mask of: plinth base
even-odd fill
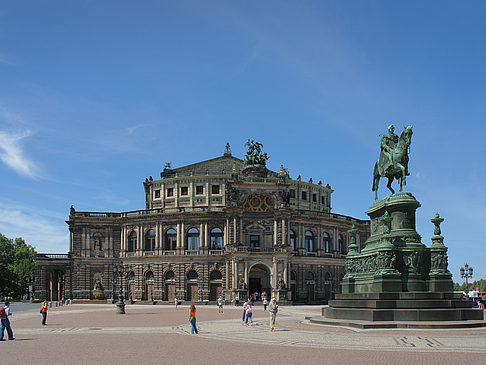
[[[376,322],[385,321],[411,321],[415,322],[454,321],[483,320],[483,312],[472,308],[472,302],[461,299],[462,295],[449,292],[400,292],[398,293],[370,293],[348,294],[337,294],[335,300],[329,301],[329,307],[322,310],[322,315],[327,319],[333,319]]]

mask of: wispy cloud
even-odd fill
[[[22,133],[0,131],[0,159],[9,167],[21,175],[31,178],[36,179],[39,177],[36,171],[36,168],[33,162],[26,157],[21,145],[22,140],[32,134],[28,129]]]
[[[36,207],[25,206],[18,202],[3,199],[0,203],[0,232],[9,238],[13,239],[21,236],[27,243],[35,247],[38,252],[58,252],[62,253],[69,251],[69,238],[68,229],[64,222],[65,217],[61,217],[52,212],[47,212]]]

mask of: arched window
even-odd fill
[[[174,281],[175,279],[175,275],[173,271],[171,270],[170,270],[166,272],[165,276],[165,280],[168,281]]]
[[[165,244],[164,249],[167,250],[175,250],[176,248],[177,238],[177,234],[175,229],[171,228],[167,230],[165,234]]]
[[[220,250],[222,249],[223,241],[223,232],[220,228],[216,227],[211,230],[210,235],[210,249],[213,250]]]
[[[192,270],[187,273],[187,279],[190,280],[197,280],[198,276],[197,272],[194,270]]]
[[[196,228],[192,228],[188,230],[187,237],[187,250],[198,250],[199,248],[199,232]]]
[[[330,284],[331,282],[331,274],[328,272],[326,272],[325,275],[325,284]]]
[[[344,254],[345,249],[344,244],[344,238],[342,234],[339,234],[338,237],[338,249],[339,253]]]
[[[289,230],[289,241],[291,251],[295,251],[296,250],[295,239],[296,238],[295,233],[293,230]]]
[[[310,231],[306,231],[305,234],[305,241],[306,251],[309,252],[314,252],[315,249],[314,244],[314,236],[312,232]]]
[[[323,248],[326,253],[327,253],[331,252],[330,241],[330,235],[326,232],[324,232],[323,235]]]
[[[146,282],[152,282],[153,284],[154,280],[154,275],[152,271],[148,271],[145,276]]]
[[[210,280],[220,280],[222,279],[222,275],[220,271],[218,270],[213,270],[210,275]]]
[[[311,281],[315,280],[314,279],[314,274],[312,272],[308,271],[306,274],[306,280]]]
[[[129,236],[128,238],[127,251],[130,252],[134,252],[137,246],[137,235],[135,231],[132,231]]]
[[[144,246],[145,251],[153,251],[155,246],[155,231],[152,229],[150,229],[145,235],[145,248]]]

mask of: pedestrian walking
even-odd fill
[[[248,303],[246,310],[246,318],[245,323],[248,325],[253,323],[252,318],[252,307],[251,303]]]
[[[263,306],[265,311],[267,308],[268,302],[266,298],[266,296],[263,301]]]
[[[40,312],[42,315],[42,325],[46,325],[46,321],[48,308],[48,302],[45,300],[42,305],[40,311]]]
[[[0,318],[1,324],[0,329],[1,333],[0,337],[0,341],[5,341],[4,336],[5,328],[6,330],[8,335],[8,339],[10,340],[14,340],[15,339],[13,336],[13,332],[11,328],[10,322],[8,317],[12,315],[10,308],[10,303],[9,301],[5,301],[5,306],[1,308],[0,309]]]
[[[248,305],[249,301],[250,300],[248,300],[244,302],[243,305],[243,312],[242,321],[245,322],[246,316],[246,309]]]
[[[177,309],[179,304],[179,302],[176,296],[174,299],[175,308]]]
[[[223,306],[224,302],[221,296],[220,296],[217,301],[218,309],[218,313],[223,313]]]
[[[275,323],[276,317],[278,310],[278,305],[276,304],[276,300],[273,296],[271,300],[271,301],[268,308],[269,308],[270,318],[270,329],[272,332],[275,331]]]
[[[198,332],[196,324],[196,308],[194,304],[191,304],[190,309],[190,313],[189,320],[191,328],[191,334],[198,334]]]

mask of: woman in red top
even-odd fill
[[[47,312],[48,308],[48,302],[46,301],[44,301],[41,308],[42,320],[42,325],[46,325]]]
[[[195,334],[194,333],[198,334],[198,331],[196,325],[196,308],[194,304],[191,304],[190,309],[190,315],[189,320],[191,327],[191,334]]]

